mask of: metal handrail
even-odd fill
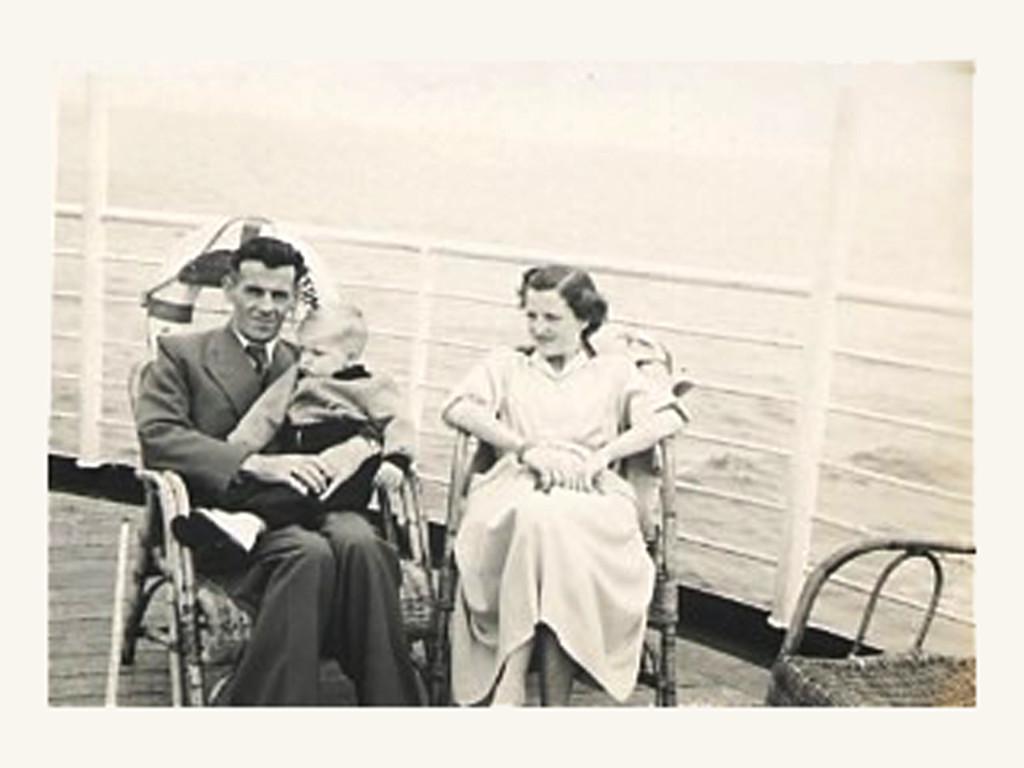
[[[969,301],[953,296],[893,290],[846,282],[839,290],[838,299],[853,303],[924,312],[955,317],[969,318],[973,316],[973,307]]]
[[[886,355],[848,348],[838,347],[833,349],[833,354],[843,357],[860,360],[871,363],[912,370],[916,370],[958,377],[969,377],[973,375],[971,370],[955,366],[946,365],[896,356]]]
[[[944,489],[933,485],[904,480],[885,473],[876,472],[848,463],[829,460],[823,460],[818,463],[820,467],[869,480],[882,483],[906,490],[922,493],[962,504],[971,504],[973,500],[970,495]]]
[[[876,411],[851,406],[833,402],[828,405],[828,410],[832,412],[902,427],[969,441],[973,439],[972,433],[968,431],[943,425],[938,425],[922,420],[895,416]]]
[[[434,238],[399,237],[329,227],[280,223],[311,240],[398,251],[422,258],[426,254],[493,263],[519,264],[538,261],[567,262],[605,274],[650,279],[675,284],[801,298],[810,297],[810,281],[776,276],[740,274],[635,262],[625,266],[600,258],[445,241]],[[842,301],[964,318],[972,317],[971,303],[950,295],[919,295],[846,283],[838,288],[837,298]],[[617,323],[686,336],[781,349],[802,350],[805,341],[695,326],[682,326],[623,317]],[[99,216],[102,221],[179,229],[215,221],[218,217],[106,207]],[[881,413],[830,401],[825,407],[831,412],[958,439],[972,440],[971,432],[956,427]],[[898,368],[968,378],[972,372],[960,367],[834,346],[830,352],[835,356]],[[486,306],[514,307],[513,301],[437,288],[425,291],[404,286],[352,282],[351,287],[403,295],[416,295],[422,300],[464,301]],[[897,487],[958,502],[971,504],[970,496],[841,463],[821,460],[819,466]],[[797,405],[797,396],[715,381],[701,380],[694,382],[702,390]],[[678,480],[677,490],[711,496],[776,512],[785,510],[785,504]],[[488,345],[462,340],[437,338],[420,329],[417,333],[378,328],[378,335],[436,346],[484,352]],[[692,432],[689,439],[756,451],[790,460],[793,450],[720,435]],[[160,260],[122,254],[107,254],[102,261],[116,263],[161,264]],[[57,218],[82,218],[84,206],[57,204]],[[443,386],[423,376],[411,383],[411,389],[443,392]],[[105,293],[101,300],[116,303],[137,303],[137,295]],[[813,519],[849,530],[861,528],[815,514]],[[75,300],[82,295],[74,290],[53,291],[54,299]],[[116,419],[102,418],[101,424],[131,429],[132,424]],[[104,344],[122,347],[140,346],[126,340],[104,340]],[[52,338],[72,340],[81,336],[73,332],[57,332]],[[53,374],[64,381],[78,379],[78,374],[63,372]],[[83,255],[74,249],[59,249],[58,255],[76,257]],[[53,412],[55,418],[75,418],[79,413]]]
[[[770,555],[708,539],[687,533],[678,533],[677,540],[698,547],[724,553],[752,561],[775,567],[779,564],[778,558]],[[891,593],[882,593],[881,598],[889,602],[922,611],[929,610],[930,604],[922,601]],[[870,586],[841,576],[833,576],[832,581],[836,584],[852,591],[870,595],[874,589]],[[934,614],[957,624],[973,626],[974,622],[972,618],[949,610],[937,609]]]
[[[103,257],[102,261],[105,263],[119,263],[138,264],[158,267],[163,264],[163,259],[158,257],[148,257],[135,254],[127,254],[114,251],[108,251]],[[63,258],[82,259],[85,255],[83,249],[71,247],[59,247],[53,249],[54,256]]]

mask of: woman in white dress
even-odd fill
[[[654,573],[639,526],[635,495],[630,485],[608,467],[617,460],[644,451],[682,427],[683,419],[670,391],[658,392],[625,355],[596,354],[587,340],[606,318],[607,306],[587,272],[555,264],[526,271],[518,293],[534,346],[531,350],[497,349],[475,366],[443,405],[443,419],[494,447],[499,458],[488,472],[474,480],[455,544],[460,580],[451,629],[453,697],[459,703],[523,704],[527,669],[536,644],[540,656],[544,697],[549,705],[567,705],[577,665],[619,702],[627,699],[636,681]]]

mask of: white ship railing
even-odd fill
[[[450,346],[483,352],[488,346],[470,341],[434,336],[427,331],[434,300],[455,299],[478,305],[509,306],[508,302],[421,285],[419,289],[353,282],[345,286],[405,294],[416,297],[419,334],[381,328],[374,333],[411,342],[415,360],[410,367],[412,375],[403,382],[413,394],[446,389],[425,375],[428,348]],[[484,262],[533,263],[543,260],[568,260],[555,254],[497,249],[492,254],[483,246],[454,245],[440,241],[430,244],[368,234],[290,224],[289,229],[311,239],[346,245],[442,255],[454,254]],[[810,297],[810,287],[796,280],[761,279],[755,276],[648,267],[609,266],[597,260],[571,260],[596,271],[688,285],[723,287],[733,290]],[[841,299],[951,316],[970,317],[970,305],[947,296],[904,295],[861,287],[843,289]],[[767,347],[800,350],[804,345],[794,340],[697,327],[644,322],[634,318],[620,318],[621,323],[697,337]],[[933,485],[912,482],[845,463],[819,459],[819,466],[930,497],[971,505],[971,496]],[[972,433],[951,425],[877,412],[829,401],[827,410],[912,430],[970,441]],[[170,228],[193,227],[210,221],[208,217],[118,208],[104,212],[102,222]],[[832,353],[887,366],[949,376],[970,376],[970,371],[927,361],[839,348]],[[753,497],[725,489],[679,480],[676,485],[680,492],[698,494],[781,513],[788,511],[785,501]],[[697,427],[687,431],[688,439],[791,459],[793,447],[767,444],[706,432]],[[765,399],[794,406],[800,401],[795,395],[697,378],[694,383],[702,390]],[[690,535],[681,528],[680,539],[698,546],[778,567],[779,555],[749,550]],[[79,420],[83,456],[87,445],[97,444],[101,426],[132,431],[135,427],[129,419],[104,418]],[[876,532],[861,526],[816,512],[815,521],[865,536]],[[110,263],[160,264],[162,259],[109,253],[103,260]],[[139,305],[138,294],[103,293],[102,303]],[[53,338],[79,343],[83,351],[90,339],[84,332],[56,331]],[[82,219],[82,206],[60,204],[56,215],[62,219]],[[105,339],[101,344],[145,351],[144,341]],[[54,291],[54,299],[83,301],[84,291]],[[441,485],[448,483],[444,470],[425,473],[424,480]],[[72,259],[86,258],[83,251],[64,247],[58,254]],[[55,372],[53,377],[85,384],[83,375]],[[422,436],[446,437],[444,430],[420,426]],[[54,418],[78,418],[80,414],[54,411]],[[99,378],[100,385],[121,386],[121,381]],[[952,620],[969,622],[968,617],[946,614]],[[422,413],[422,397],[413,397]]]
[[[775,567],[777,584],[772,613],[773,623],[786,624],[808,567],[809,524],[813,521],[858,535],[873,535],[872,530],[817,510],[817,476],[823,468],[929,497],[971,506],[972,496],[936,485],[912,481],[822,457],[820,433],[829,412],[947,438],[972,441],[972,433],[956,426],[832,402],[829,395],[831,360],[840,357],[940,376],[971,377],[971,370],[928,361],[835,346],[826,321],[817,325],[803,341],[705,327],[659,323],[627,317],[618,321],[691,337],[801,352],[813,383],[796,395],[698,378],[695,383],[703,391],[786,403],[796,409],[798,426],[792,445],[773,445],[707,432],[698,426],[686,432],[688,439],[770,455],[787,461],[791,468],[786,499],[759,498],[678,478],[676,487],[681,494],[699,494],[786,515],[787,526],[782,553],[762,552],[695,535],[680,527],[679,539],[693,546]],[[486,306],[511,306],[494,298],[437,287],[436,278],[440,258],[457,258],[489,264],[529,264],[541,262],[569,262],[599,273],[672,284],[792,297],[816,303],[821,318],[833,313],[837,302],[889,307],[899,310],[970,319],[972,304],[956,296],[896,291],[836,281],[835,274],[806,279],[695,269],[672,265],[613,262],[599,258],[367,232],[289,222],[288,229],[314,242],[404,252],[415,260],[420,278],[415,288],[395,285],[345,283],[346,287],[360,287],[412,297],[416,321],[414,333],[382,328],[374,332],[410,342],[410,374],[406,382],[422,436],[445,437],[446,433],[423,424],[424,393],[445,388],[427,376],[430,349],[444,346],[483,351],[486,347],[465,339],[443,338],[432,332],[433,307],[439,300],[451,300]],[[139,296],[107,292],[104,285],[104,264],[158,265],[161,258],[108,252],[104,228],[113,223],[176,230],[193,228],[216,217],[111,207],[106,203],[106,117],[100,90],[90,100],[90,176],[85,205],[57,204],[57,219],[83,221],[83,249],[62,246],[56,252],[60,257],[83,260],[82,289],[53,291],[54,300],[81,303],[81,330],[54,332],[53,339],[78,344],[80,359],[79,373],[54,371],[54,380],[78,383],[79,411],[53,410],[52,418],[78,420],[78,459],[86,464],[101,457],[100,434],[103,427],[134,432],[132,421],[103,415],[102,387],[121,387],[124,383],[103,377],[103,346],[145,350],[143,341],[105,339],[103,324],[104,304],[139,303]],[[444,468],[425,468],[424,480],[442,487],[448,482]],[[972,618],[947,611],[941,614],[952,621],[973,626]],[[891,596],[891,600],[924,609],[924,603]],[[854,590],[865,591],[864,585],[846,582]]]

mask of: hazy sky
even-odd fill
[[[105,71],[112,105],[158,106],[172,109],[247,114],[273,113],[308,119],[319,117],[379,126],[418,126],[422,129],[587,143],[609,143],[698,154],[785,155],[820,150],[830,139],[839,83],[856,83],[883,132],[877,141],[871,141],[871,124],[865,125],[873,156],[912,162],[915,157],[946,155],[970,133],[969,66],[952,64],[858,66],[846,71],[837,65],[768,63],[616,63],[612,62],[484,63],[394,62],[388,63],[206,65],[201,66],[133,66]],[[85,92],[81,71],[65,70],[60,98],[78,102]],[[920,119],[939,110],[944,118]]]

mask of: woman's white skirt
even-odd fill
[[[556,488],[547,493],[535,490],[533,477],[509,456],[473,484],[454,547],[460,583],[451,627],[453,698],[460,704],[478,703],[489,694],[508,656],[533,636],[537,623],[545,623],[556,635],[565,652],[615,699],[623,702],[635,687],[655,569],[643,542],[631,487],[611,471],[600,477],[601,492],[585,493]]]

